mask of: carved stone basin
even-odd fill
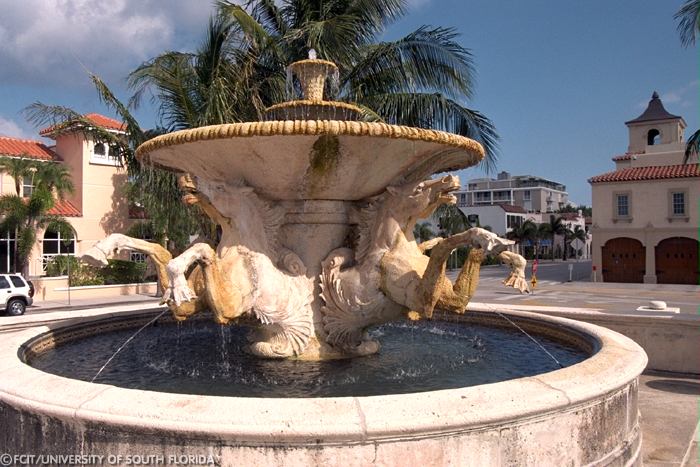
[[[444,132],[372,122],[360,122],[325,120],[297,120],[226,124],[179,131],[161,136],[149,141],[140,147],[137,154],[141,159],[176,172],[187,172],[203,179],[224,182],[242,178],[260,194],[268,198],[282,200],[316,199],[335,200],[359,200],[379,194],[389,185],[400,182],[422,180],[436,173],[466,168],[475,165],[484,157],[484,150],[478,142],[461,136]]]

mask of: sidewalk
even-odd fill
[[[70,304],[66,301],[36,301],[31,307],[27,307],[26,314],[32,314],[43,313],[53,311],[80,310],[90,308],[100,308],[122,304],[135,304],[140,303],[149,304],[155,304],[159,303],[161,298],[153,295],[140,294],[134,295],[125,295],[114,297],[109,297],[71,300]]]

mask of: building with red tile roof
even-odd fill
[[[120,121],[95,113],[83,114],[83,118],[96,126],[112,131],[122,133],[126,131],[126,125]],[[76,131],[84,127],[85,123],[78,120],[69,120],[69,121],[54,125],[48,127],[40,130],[39,134],[43,136],[55,139],[56,135],[67,130]]]
[[[13,138],[9,137],[0,136],[0,156],[22,157],[44,161],[61,161],[60,157],[50,148],[38,141]]]
[[[61,238],[59,232],[44,231],[38,233],[38,241],[31,255],[28,274],[32,276],[43,276],[47,262],[57,254],[80,254],[98,241],[111,233],[126,231],[134,223],[129,214],[129,206],[123,190],[128,179],[118,160],[109,155],[109,146],[94,140],[88,132],[80,131],[86,126],[84,121],[70,121],[43,129],[39,134],[54,140],[55,144],[50,147],[39,141],[7,137],[0,137],[0,156],[31,158],[38,163],[62,163],[69,169],[75,189],[74,193],[66,194],[64,199],[57,199],[49,214],[65,217],[73,226],[74,234],[72,239]],[[0,272],[14,272],[14,239],[11,233],[1,233],[0,238]],[[125,127],[120,121],[95,113],[84,115],[86,120],[111,132],[123,134]],[[0,176],[0,193],[15,193],[15,182],[9,174],[2,172]],[[22,180],[23,194],[31,192],[31,181]]]
[[[682,117],[668,113],[655,91],[647,108],[639,117],[626,122],[629,134],[629,146],[625,154],[613,158],[615,170],[591,177],[593,216],[591,230],[593,234],[593,263],[596,279],[611,282],[678,283],[699,284],[698,257],[700,252],[697,239],[698,213],[698,201],[700,197],[700,168],[696,159],[684,164],[685,142],[684,138],[685,122]]]

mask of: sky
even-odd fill
[[[626,152],[629,137],[624,122],[642,114],[654,90],[658,91],[668,112],[683,116],[688,125],[687,137],[700,126],[698,99],[700,84],[698,47],[682,48],[673,16],[684,1],[676,0],[411,0],[408,14],[388,28],[382,40],[395,40],[424,24],[456,28],[461,43],[473,53],[477,71],[476,95],[466,105],[487,115],[495,124],[501,139],[497,171],[536,175],[566,184],[572,202],[590,205],[591,193],[588,177],[615,169],[611,157]],[[113,116],[100,102],[85,70],[101,76],[123,101],[130,95],[125,83],[126,75],[145,60],[167,50],[196,50],[213,7],[209,0],[0,0],[0,135],[38,139],[37,130],[23,118],[22,109],[34,102],[68,106],[82,113],[97,112]],[[155,108],[147,101],[134,113],[144,128],[157,124]],[[485,176],[477,167],[459,172],[463,185],[470,178]]]

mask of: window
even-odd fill
[[[647,145],[651,146],[652,145],[656,145],[660,143],[660,134],[659,130],[655,129],[652,129],[648,131],[647,136]]]
[[[130,253],[130,261],[140,263],[144,263],[147,261],[148,257],[149,256],[145,253],[132,251]]]
[[[90,157],[90,163],[93,164],[99,165],[120,166],[119,159],[110,154],[110,147],[105,143],[100,142],[96,142],[93,146],[92,153]]]
[[[48,263],[55,255],[75,255],[75,236],[73,235],[69,238],[61,236],[60,232],[52,230],[47,230],[44,234],[44,238],[42,244],[42,270],[45,271]]]
[[[27,197],[25,198],[31,197],[33,192],[34,186],[32,182],[32,178],[24,177],[22,177],[22,197]]]
[[[0,289],[6,289],[10,288],[10,285],[6,278],[4,276],[0,276]]]
[[[688,211],[686,203],[687,199],[687,190],[679,189],[674,189],[669,191],[669,220],[672,220],[672,218],[678,218],[685,219],[687,222],[688,216]]]
[[[530,201],[531,199],[531,191],[529,190],[524,190],[523,193],[523,200],[526,201]]]
[[[14,232],[4,232],[0,234],[0,273],[14,272],[15,262],[14,248],[15,242]]]
[[[523,222],[523,218],[520,216],[511,215],[507,215],[506,219],[507,221],[507,227],[508,229],[512,229],[521,226]]]
[[[14,286],[18,288],[23,287],[27,286],[26,285],[22,278],[18,276],[14,275],[10,276],[9,275],[11,281]]]
[[[630,213],[629,204],[629,194],[616,194],[616,213],[617,217],[629,217]]]

